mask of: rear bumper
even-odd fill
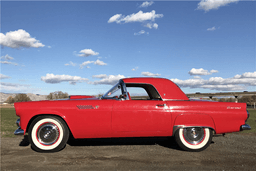
[[[245,124],[240,127],[240,131],[247,130],[251,130],[251,127],[247,124]]]
[[[18,118],[16,122],[16,123],[18,127],[18,128],[19,129],[15,130],[14,135],[24,135],[24,129],[23,131],[20,127],[20,118]]]

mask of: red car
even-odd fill
[[[94,138],[121,137],[160,137],[175,136],[175,140],[182,149],[190,151],[200,151],[206,149],[211,142],[213,134],[221,134],[251,129],[245,122],[249,116],[245,103],[199,101],[191,100],[182,92],[178,86],[168,79],[158,78],[125,78],[120,81],[104,95],[100,98],[84,96],[72,96],[66,100],[52,100],[15,103],[16,115],[20,117],[16,122],[19,128],[15,131],[14,135],[23,135],[27,132],[32,148],[37,151],[48,151],[52,152],[61,150],[65,146],[71,134],[75,139]]]

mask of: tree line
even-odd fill
[[[28,94],[17,94],[15,97],[9,96],[5,102],[5,103],[12,104],[16,102],[22,102],[33,101],[26,95]],[[64,93],[61,91],[54,91],[56,92],[52,92],[46,97],[48,100],[61,99],[69,98],[69,97],[68,93]]]
[[[256,95],[251,95],[253,96],[244,96],[237,98],[239,99],[231,98],[212,98],[213,101],[226,102],[235,102],[237,101],[243,103],[247,103],[247,105],[254,105],[255,102],[256,104]],[[14,98],[11,96],[9,96],[5,102],[11,104],[15,102],[22,102],[31,101],[31,99],[25,94],[17,94]],[[69,98],[69,97],[68,93],[64,93],[61,91],[54,91],[56,92],[51,92],[46,98],[49,100],[62,99]],[[99,94],[100,97],[103,94]]]
[[[250,106],[254,105],[255,102],[256,104],[256,95],[251,95],[253,96],[242,96],[237,98],[237,102],[243,103],[247,103],[247,105],[252,105]],[[212,98],[212,100],[222,102],[236,102],[236,99],[234,98],[219,98],[221,99],[216,98]]]
[[[9,96],[5,102],[6,103],[12,104],[13,103],[18,102],[22,102],[31,101],[31,99],[25,94],[17,94],[14,98],[11,96]]]

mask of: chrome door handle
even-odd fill
[[[164,104],[157,104],[156,107],[166,107],[168,105]]]

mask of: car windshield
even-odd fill
[[[118,98],[121,94],[122,96],[122,92],[120,83],[117,83],[114,87],[110,89],[107,93],[102,96],[102,100],[103,99]]]

